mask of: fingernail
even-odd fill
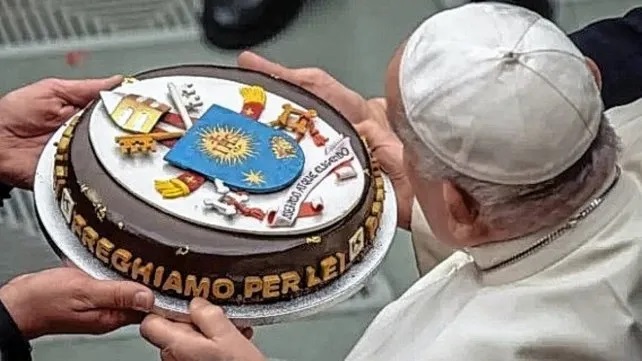
[[[153,296],[148,292],[141,291],[141,292],[136,293],[134,297],[134,309],[140,311],[149,311],[152,309],[154,301]]]

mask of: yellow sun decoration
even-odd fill
[[[255,154],[251,137],[240,130],[226,127],[216,127],[203,130],[200,133],[200,150],[215,159],[217,162],[232,165],[242,163]]]
[[[263,175],[261,171],[257,171],[251,170],[248,172],[243,174],[245,177],[245,181],[250,184],[255,185],[259,185],[265,183],[265,181]]]

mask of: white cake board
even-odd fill
[[[390,247],[396,231],[397,208],[395,195],[391,182],[384,175],[385,196],[383,215],[378,233],[371,250],[363,257],[362,261],[353,265],[339,278],[320,290],[291,300],[265,304],[224,306],[226,315],[239,326],[258,326],[286,322],[315,314],[348,299],[363,288],[380,267]],[[37,167],[34,188],[35,205],[41,227],[51,246],[61,258],[66,259],[91,276],[100,280],[127,280],[124,276],[108,268],[89,253],[67,226],[59,209],[53,189],[53,178],[54,158],[56,150],[54,143],[59,140],[64,130],[64,125],[49,141],[42,154]],[[154,291],[156,299],[153,312],[176,321],[189,322],[188,301],[167,296]]]

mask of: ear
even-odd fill
[[[585,57],[586,63],[589,68],[593,74],[594,77],[599,89],[601,90],[602,88],[602,80],[601,73],[598,66],[597,65],[591,58]]]
[[[467,193],[451,181],[445,181],[442,185],[443,196],[448,214],[450,232],[459,240],[468,240],[480,236],[486,227],[479,222],[479,203]]]

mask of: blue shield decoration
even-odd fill
[[[211,180],[218,179],[225,183],[230,188],[251,193],[267,193],[279,191],[291,185],[301,174],[305,160],[304,154],[300,146],[293,138],[283,131],[275,129],[228,109],[213,105],[183,136],[166,155],[164,160],[176,167],[198,173]]]

